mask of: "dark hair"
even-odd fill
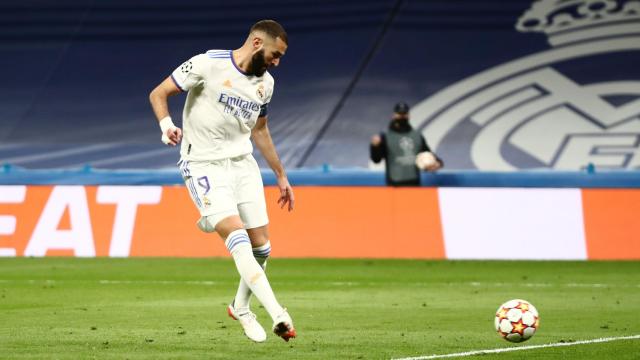
[[[251,27],[250,32],[259,31],[264,32],[273,38],[281,38],[284,43],[288,45],[288,41],[287,34],[283,27],[277,22],[273,20],[260,20]]]

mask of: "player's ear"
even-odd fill
[[[256,36],[253,37],[252,41],[253,49],[254,51],[258,51],[263,47],[264,41],[262,38],[256,35]]]

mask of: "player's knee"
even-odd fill
[[[210,233],[215,232],[215,224],[212,224],[211,221],[210,216],[202,216],[197,223],[198,228],[202,231],[206,233]]]
[[[225,217],[221,217],[225,215],[218,216],[218,220],[214,225],[214,221],[212,221],[210,216],[210,223],[215,226],[215,230],[219,233],[221,237],[225,238],[229,234],[234,231],[241,229],[244,229],[244,225],[240,217],[236,214],[229,214]]]
[[[254,248],[262,246],[266,244],[269,240],[269,235],[267,225],[258,227],[247,229],[251,240],[252,245]]]

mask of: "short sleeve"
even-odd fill
[[[186,61],[178,67],[172,72],[171,77],[176,86],[183,91],[188,91],[197,86],[205,81],[206,67],[207,58],[206,54],[199,54]]]

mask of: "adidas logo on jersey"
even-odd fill
[[[229,79],[225,80],[222,84],[223,86],[228,88],[232,88],[232,85]]]

